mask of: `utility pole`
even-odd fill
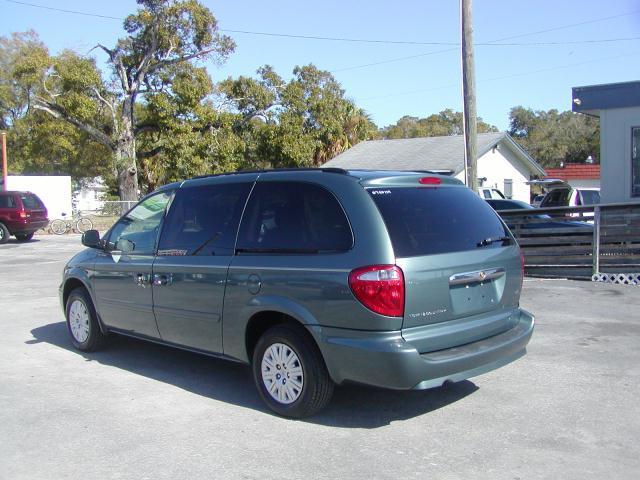
[[[463,129],[465,145],[465,184],[475,192],[478,188],[477,171],[477,118],[475,84],[475,75],[473,41],[472,12],[472,0],[461,0],[461,46],[463,85]]]
[[[7,168],[7,160],[6,137],[6,132],[1,132],[2,142],[2,170],[3,190],[8,192],[7,177],[8,173]]]

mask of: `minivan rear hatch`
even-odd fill
[[[458,343],[461,339],[472,341],[505,331],[512,322],[510,315],[517,308],[521,286],[521,265],[519,249],[508,229],[489,205],[465,186],[421,179],[414,180],[414,185],[381,185],[367,188],[383,217],[393,245],[397,265],[403,270],[405,282],[405,304],[403,330],[451,322],[460,323],[470,318],[475,324],[473,337],[458,336]]]

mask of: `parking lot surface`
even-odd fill
[[[637,479],[640,463],[640,288],[575,281],[526,279],[521,306],[535,314],[538,322],[526,357],[498,370],[442,389],[414,392],[397,392],[354,386],[339,387],[330,406],[318,416],[298,422],[280,418],[266,410],[255,390],[249,367],[115,336],[106,350],[86,355],[72,349],[56,293],[65,261],[82,248],[78,236],[40,236],[29,243],[0,245],[0,478],[17,479],[134,479],[215,478],[225,479],[424,478],[449,479]]]

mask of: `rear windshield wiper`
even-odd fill
[[[498,237],[492,237],[484,239],[477,243],[477,247],[484,247],[496,242],[511,242],[511,237],[507,236],[502,236]]]

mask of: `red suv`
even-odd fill
[[[14,235],[18,241],[29,241],[33,236],[35,231],[48,225],[47,210],[43,203],[38,196],[30,192],[8,191],[0,192],[0,244],[6,243],[9,239],[10,235]]]

